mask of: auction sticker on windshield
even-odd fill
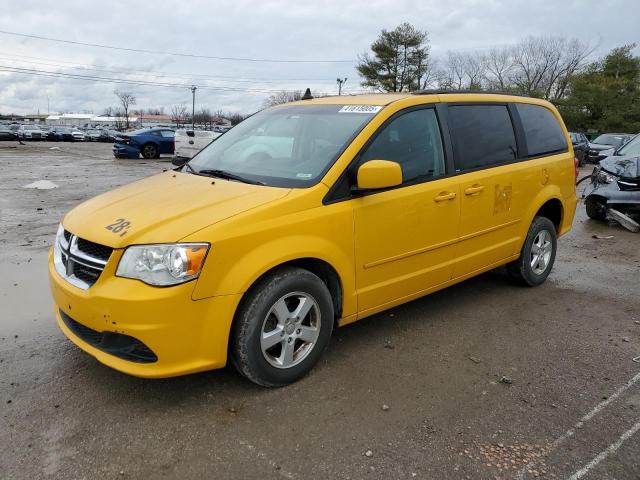
[[[382,108],[382,106],[370,105],[344,105],[339,111],[339,113],[375,113],[379,112]]]

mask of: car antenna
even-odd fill
[[[304,94],[301,98],[301,100],[310,100],[314,98],[311,93],[310,88],[307,88]]]

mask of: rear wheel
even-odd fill
[[[507,269],[511,277],[518,282],[528,286],[537,286],[543,283],[548,276],[552,268],[555,259],[557,247],[557,238],[555,226],[547,217],[535,217],[531,225],[518,259],[508,264]]]
[[[596,220],[606,220],[606,203],[601,199],[597,197],[588,196],[585,201],[586,212],[589,218]]]
[[[150,143],[148,144],[143,145],[142,150],[142,156],[146,159],[151,159],[156,158],[159,156],[157,147],[153,144]]]
[[[306,270],[297,268],[283,268],[261,280],[247,295],[237,313],[232,334],[232,360],[239,372],[252,382],[267,387],[278,387],[292,383],[307,374],[319,359],[330,338],[333,326],[334,316],[332,299],[326,286],[319,277]]]

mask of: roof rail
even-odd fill
[[[502,91],[485,90],[463,89],[458,90],[454,89],[427,89],[423,90],[417,90],[410,93],[417,95],[445,94],[471,93],[478,94],[508,95],[512,96],[529,97],[529,95],[518,93]]]

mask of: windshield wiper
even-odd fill
[[[249,179],[245,177],[223,170],[217,169],[205,169],[194,172],[199,175],[203,175],[237,181],[250,184],[261,185],[266,185],[265,183],[260,181]]]

